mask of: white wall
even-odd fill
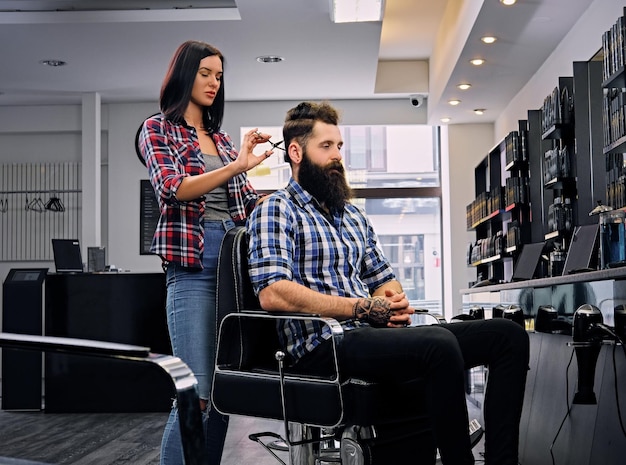
[[[447,157],[442,155],[441,175],[442,179],[442,229],[444,284],[444,315],[448,321],[453,316],[461,312],[463,298],[458,290],[468,288],[468,282],[476,280],[476,269],[466,266],[466,246],[475,239],[475,233],[467,231],[466,218],[466,206],[475,198],[474,169],[493,147],[493,124],[465,124],[463,125],[450,125],[442,131],[442,153],[448,153]]]

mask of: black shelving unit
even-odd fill
[[[598,200],[605,201],[607,186],[607,172],[602,151],[602,62],[595,60],[587,62],[574,62],[572,77],[561,77],[541,109],[528,111],[528,119],[520,122],[517,130],[508,134],[475,169],[476,194],[477,200],[468,207],[468,228],[476,232],[476,242],[469,246],[469,264],[476,268],[477,280],[508,281],[512,274],[521,246],[528,243],[546,242],[546,254],[557,245],[566,252],[575,226],[597,222],[597,217],[588,216]],[[495,188],[498,184],[503,188],[501,207],[492,209]],[[497,242],[497,238],[503,238],[503,244],[496,254],[491,242]],[[511,192],[513,187],[525,186],[525,193],[519,192],[516,199]],[[478,253],[471,254],[473,247],[479,247]],[[626,169],[621,172],[622,179],[626,179]],[[519,150],[517,158],[511,155]],[[626,199],[626,187],[622,191]],[[469,220],[471,211],[473,220]]]
[[[528,142],[529,164],[529,189],[531,193],[530,215],[531,219],[530,230],[530,242],[533,243],[544,241],[544,225],[547,221],[544,215],[548,212],[544,208],[545,201],[544,196],[545,194],[543,184],[543,156],[551,143],[542,138],[542,110],[528,110]]]
[[[574,109],[576,149],[574,162],[577,176],[577,199],[575,205],[574,217],[576,225],[597,224],[598,218],[588,213],[596,207],[598,201],[606,204],[606,191],[607,181],[602,140],[602,103],[603,93],[601,84],[602,80],[602,61],[594,60],[584,62],[573,62],[574,80],[574,93],[576,97],[576,104]]]
[[[576,148],[575,139],[575,126],[573,77],[560,77],[557,85],[550,94],[543,100],[541,128],[544,152],[542,163],[544,227],[544,240],[559,244],[563,250],[567,249],[568,244],[576,220],[574,216],[577,198],[575,152]]]
[[[528,145],[528,122],[522,119],[518,124],[518,130],[510,132],[505,138],[505,167],[506,175],[504,180],[505,194],[505,214],[503,219],[504,225],[502,229],[506,231],[505,240],[505,253],[515,259],[520,251],[521,245],[530,242],[531,231],[530,226],[531,221],[530,202],[529,158]]]
[[[495,282],[504,281],[510,279],[515,262],[522,244],[530,241],[531,229],[528,159],[528,130],[526,121],[520,121],[518,129],[510,133],[488,153],[475,169],[475,186],[476,200],[467,207],[467,228],[476,232],[476,241],[468,246],[468,264],[476,268],[477,281],[489,279]]]
[[[624,33],[623,28],[617,26],[624,23],[624,17],[620,17],[613,28],[603,35],[603,47],[602,76],[606,79],[602,80],[602,96],[603,151],[605,158],[606,188],[605,193],[605,203],[617,209],[626,207],[626,170],[624,166],[626,149],[626,99],[624,91],[626,84],[626,71],[624,65],[625,52],[624,47]],[[626,7],[623,14],[626,16]]]

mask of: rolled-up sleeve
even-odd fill
[[[273,283],[282,280],[293,280],[294,245],[292,224],[295,219],[286,207],[286,201],[279,196],[270,196],[255,208],[248,220],[247,226],[250,234],[249,255],[249,269],[251,282],[256,293]]]

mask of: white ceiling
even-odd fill
[[[79,103],[84,92],[99,92],[103,103],[157,101],[161,82],[172,53],[179,44],[188,39],[204,40],[220,48],[226,57],[225,78],[226,100],[235,101],[407,98],[412,93],[427,93],[429,122],[436,125],[442,116],[452,116],[452,123],[493,121],[519,89],[527,82],[589,5],[591,0],[521,0],[513,7],[503,7],[498,0],[386,0],[383,23],[334,24],[330,21],[329,0],[262,0],[146,1],[153,6],[159,4],[191,5],[200,9],[97,11],[29,11],[49,7],[53,10],[75,4],[91,6],[94,1],[32,0],[0,1],[0,105],[29,105]],[[254,60],[261,55],[281,55],[285,62],[265,65]],[[66,61],[68,66],[53,68],[39,64],[48,58]],[[489,47],[479,40],[485,34],[495,35],[499,40]],[[469,59],[478,56],[488,60],[480,69],[469,64]],[[455,86],[462,81],[473,84],[469,91],[460,91]],[[419,73],[421,61],[431,68],[422,78]],[[463,100],[456,108],[446,103],[451,97]],[[127,2],[108,0],[108,6],[124,6]],[[474,108],[486,108],[484,116],[473,115]],[[385,76],[378,72],[380,61],[387,65]]]

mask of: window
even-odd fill
[[[441,313],[443,291],[441,262],[441,197],[439,167],[439,128],[425,125],[355,126],[345,125],[340,127],[344,141],[342,152],[343,160],[349,182],[355,193],[354,203],[362,207],[366,212],[376,230],[381,248],[393,266],[397,278],[405,290],[413,306]],[[284,152],[275,149],[273,156],[249,172],[251,183],[260,191],[272,191],[286,186],[291,174],[290,166],[284,160]],[[258,129],[264,133],[272,134],[272,141],[276,142],[282,140],[282,127],[266,127]],[[256,148],[257,154],[272,147],[268,144]],[[241,136],[247,131],[252,128],[241,128]]]

